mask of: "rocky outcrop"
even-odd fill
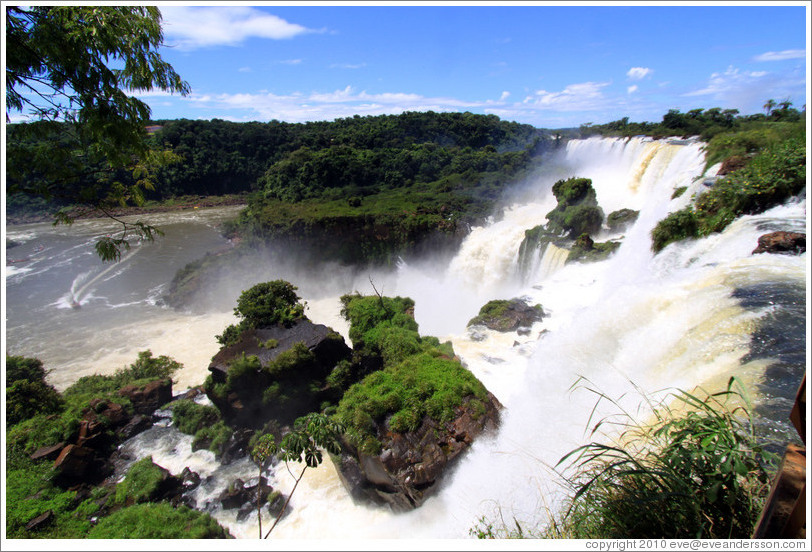
[[[484,410],[480,401],[470,398],[456,409],[456,417],[450,422],[442,424],[426,416],[416,431],[401,433],[388,431],[383,423],[377,429],[382,444],[381,452],[374,456],[359,451],[346,441],[341,442],[345,451],[335,460],[342,482],[356,501],[367,501],[388,506],[397,511],[406,511],[420,506],[436,489],[441,479],[478,436],[498,427],[501,404],[490,392]]]
[[[618,232],[623,231],[635,222],[639,216],[640,211],[625,208],[613,212],[607,215],[606,222],[610,230]]]
[[[265,506],[267,511],[273,516],[277,516],[281,511],[285,498],[280,492],[274,490],[268,483],[265,477],[244,482],[240,479],[233,480],[227,488],[222,491],[216,501],[224,509],[238,509],[237,520],[242,521],[252,515],[256,515],[258,501],[261,508]]]
[[[121,388],[118,392],[120,396],[128,398],[132,402],[134,409],[137,414],[148,415],[172,400],[172,383],[171,379],[167,378],[162,380],[157,380],[150,382],[143,386],[129,385]]]
[[[482,325],[493,330],[503,332],[516,331],[520,328],[529,326],[545,317],[541,305],[530,306],[524,299],[515,298],[510,300],[494,300],[489,302],[480,309],[479,314],[468,322],[468,326]]]
[[[236,344],[224,348],[214,356],[210,365],[211,381],[205,392],[219,409],[228,425],[258,429],[272,418],[289,425],[296,418],[309,412],[318,410],[323,397],[318,390],[324,388],[326,378],[340,361],[351,357],[351,350],[346,344],[342,336],[326,326],[313,323],[307,320],[300,320],[288,328],[280,326],[244,331]],[[241,363],[239,375],[233,368],[238,361],[256,357],[255,368],[247,368]]]
[[[603,260],[607,258],[621,246],[620,242],[613,241],[601,242],[596,242],[587,234],[582,234],[575,242],[569,252],[566,262],[595,262]]]
[[[800,254],[805,252],[805,234],[801,233],[781,231],[778,231],[763,235],[758,238],[758,247],[752,251],[752,254],[768,253],[791,254]]]

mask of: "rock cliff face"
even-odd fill
[[[218,408],[229,426],[259,428],[270,419],[276,419],[283,424],[288,424],[298,417],[312,411],[318,411],[323,397],[319,391],[324,388],[326,377],[341,360],[350,359],[351,351],[341,336],[326,326],[302,320],[288,328],[280,326],[245,331],[236,344],[223,349],[214,356],[209,367],[213,382],[206,390],[210,399]],[[235,361],[256,356],[256,368],[237,375],[233,367]]]
[[[336,463],[342,481],[354,499],[388,506],[397,511],[407,511],[418,507],[432,494],[441,478],[446,476],[455,462],[470,446],[478,436],[496,429],[502,406],[490,392],[483,412],[480,401],[466,400],[456,411],[456,417],[450,422],[441,425],[426,415],[417,430],[404,433],[388,431],[384,424],[377,424],[377,433],[382,445],[381,452],[376,455],[362,453],[347,442],[343,441],[344,451]]]

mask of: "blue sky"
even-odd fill
[[[729,2],[710,7],[707,2],[672,6],[659,3],[615,5],[605,3],[557,5],[538,3],[469,3],[353,6],[330,3],[307,5],[215,3],[184,4],[159,3],[164,19],[164,56],[193,88],[190,97],[149,94],[142,96],[153,108],[153,118],[189,118],[297,122],[410,111],[473,111],[550,129],[606,122],[628,116],[634,121],[659,121],[667,110],[720,107],[748,113],[760,112],[766,99],[789,99],[798,109],[806,103],[808,3],[744,5]]]

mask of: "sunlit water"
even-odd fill
[[[206,252],[229,246],[216,230],[216,223],[234,214],[233,208],[164,217],[166,236],[154,244],[137,245],[117,265],[101,265],[88,244],[109,228],[105,222],[81,222],[68,229],[36,224],[9,228],[9,237],[25,244],[8,251],[8,258],[32,259],[6,266],[8,352],[40,357],[51,372],[48,378],[61,390],[80,376],[96,372],[109,373],[133,361],[138,350],[169,355],[185,364],[175,391],[203,382],[209,359],[219,349],[214,336],[234,319],[231,310],[239,291],[258,281],[283,277],[297,285],[308,304],[308,316],[347,335],[347,324],[340,316],[340,294],[355,291],[413,297],[421,333],[451,340],[463,362],[505,406],[499,432],[479,440],[445,480],[442,489],[415,512],[396,515],[382,508],[353,504],[330,461],[307,473],[291,502],[292,510],[274,531],[275,539],[407,539],[466,538],[481,517],[532,527],[545,522],[565,496],[558,461],[567,452],[588,441],[588,421],[617,413],[620,406],[637,413],[644,394],[656,397],[673,388],[722,390],[732,375],[745,382],[757,405],[763,435],[781,441],[791,437],[786,418],[808,356],[805,346],[808,256],[751,255],[760,234],[775,230],[805,231],[808,224],[805,199],[737,220],[725,232],[700,240],[673,244],[655,256],[650,249],[650,231],[668,212],[681,208],[703,187],[704,156],[700,144],[672,145],[664,141],[593,139],[570,142],[547,176],[538,177],[514,195],[522,201],[506,206],[485,226],[473,229],[453,259],[409,259],[390,271],[367,271],[333,267],[303,271],[287,262],[283,254],[259,257],[239,266],[187,314],[167,309],[158,300],[177,269]],[[620,235],[605,231],[595,240],[622,239],[622,247],[605,262],[565,265],[566,250],[553,245],[538,253],[528,277],[517,271],[518,251],[525,230],[543,223],[556,202],[550,190],[555,179],[569,176],[590,177],[605,214],[624,207],[641,211],[637,222]],[[212,479],[195,494],[199,506],[211,501],[233,478],[254,478],[256,469],[248,460],[220,468],[208,451],[191,452],[191,439],[168,428],[153,429],[126,445],[132,458],[149,455],[176,474],[186,466]],[[514,297],[541,304],[547,316],[524,335],[465,328],[487,300]],[[211,512],[237,537],[257,538],[256,518],[236,522],[236,514],[210,505]],[[282,465],[267,474],[275,488],[289,493],[294,480]],[[685,186],[686,194],[672,200],[673,189]],[[598,392],[612,398],[619,406],[598,399]]]

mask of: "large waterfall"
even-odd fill
[[[587,422],[598,398],[587,386],[635,412],[645,395],[660,396],[671,388],[720,390],[732,374],[745,381],[760,409],[776,419],[765,419],[763,427],[782,439],[789,401],[804,371],[804,341],[807,256],[751,255],[760,234],[775,230],[806,231],[806,198],[757,215],[741,217],[720,234],[671,245],[655,256],[651,250],[651,229],[669,212],[681,208],[703,189],[705,157],[700,143],[679,144],[645,139],[592,139],[570,141],[551,169],[522,187],[518,202],[506,206],[486,225],[472,229],[453,260],[441,264],[431,259],[403,261],[395,272],[365,275],[331,294],[309,294],[312,287],[302,286],[312,320],[332,325],[346,336],[346,325],[338,318],[338,295],[355,289],[371,294],[370,278],[384,294],[412,296],[421,333],[451,340],[458,355],[505,407],[499,432],[477,441],[433,497],[412,513],[394,514],[385,509],[352,503],[329,460],[308,473],[292,498],[292,510],[276,528],[274,538],[319,539],[412,538],[466,538],[481,517],[529,526],[547,521],[566,495],[558,459],[588,440]],[[625,207],[641,212],[635,223],[618,234],[605,229],[595,240],[619,240],[622,246],[606,260],[593,263],[565,263],[567,250],[561,243],[536,252],[527,274],[521,275],[518,252],[526,230],[545,223],[545,215],[557,204],[551,190],[554,180],[571,176],[590,178],[605,214]],[[248,461],[219,469],[208,451],[191,452],[190,439],[166,428],[127,444],[134,456],[152,454],[155,461],[178,473],[187,465],[205,477],[216,474],[222,488],[230,479],[254,477],[256,468]],[[515,297],[541,304],[547,316],[532,327],[529,335],[467,330],[466,324],[487,300]],[[763,347],[754,355],[752,336],[766,328],[787,335],[795,356]],[[75,292],[92,299],[98,283],[118,277],[116,272],[102,275],[78,268],[70,283]],[[215,509],[214,514],[237,537],[256,538],[256,518],[237,522],[235,514]],[[11,352],[36,356],[38,344],[23,339],[34,322],[17,323],[9,316],[9,335],[24,340],[27,350]],[[274,487],[288,493],[294,482],[282,465],[269,474]],[[78,370],[72,377],[55,352],[51,365],[63,384],[84,373]],[[202,383],[206,365],[188,366],[182,382]],[[177,322],[173,315],[167,324],[176,329],[207,320],[194,314]],[[201,487],[196,498],[201,504],[215,495],[215,487]],[[599,404],[593,415],[599,417],[617,413],[607,402]],[[52,340],[66,325],[56,317],[61,326],[45,327],[43,335]],[[230,314],[218,313],[211,317],[218,332],[229,319]],[[202,332],[199,337],[210,356],[212,336]],[[83,340],[92,347],[90,336],[105,329],[89,327]],[[130,271],[150,253],[143,251],[131,263]],[[142,285],[145,297],[161,284]],[[297,276],[277,273],[269,267],[268,278]],[[781,356],[781,373],[770,370]],[[72,348],[68,353],[77,358],[86,352]],[[687,191],[674,199],[674,190],[683,186]],[[167,309],[151,304],[156,313]]]

